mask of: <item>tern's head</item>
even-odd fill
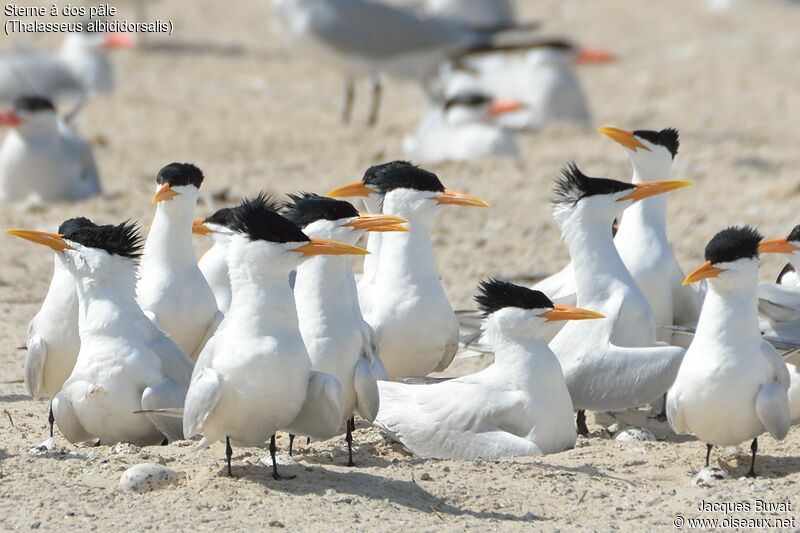
[[[252,199],[246,199],[235,209],[230,227],[233,232],[231,239],[231,269],[237,263],[247,269],[272,271],[282,274],[287,274],[307,258],[316,255],[361,255],[369,252],[348,244],[309,237],[294,223],[276,212],[274,200],[263,193]]]
[[[104,53],[109,50],[133,48],[134,43],[133,39],[125,33],[117,32],[105,32],[89,31],[97,21],[84,20],[80,24],[79,31],[68,34],[65,39],[63,49],[71,51],[78,51],[92,53]]]
[[[115,225],[97,225],[85,218],[73,218],[62,223],[57,233],[53,233],[31,230],[7,230],[7,233],[20,237],[35,243],[45,245],[63,256],[64,262],[77,278],[90,278],[94,280],[108,279],[112,280],[122,273],[132,274],[141,254],[142,242],[137,225],[128,221]]]
[[[226,207],[219,210],[204,219],[198,218],[193,221],[192,228],[192,233],[195,235],[211,237],[215,242],[226,242],[232,233],[230,226],[233,219],[234,208]]]
[[[158,173],[156,179],[156,192],[151,201],[169,212],[177,210],[189,210],[194,211],[199,193],[199,189],[204,179],[202,171],[194,165],[189,163],[172,163],[163,167]]]
[[[348,202],[310,193],[302,193],[297,195],[290,195],[291,201],[285,204],[283,215],[303,230],[308,236],[335,240],[353,244],[367,231],[384,232],[407,231],[404,218],[390,215],[360,213]]]
[[[493,99],[490,95],[475,91],[465,91],[448,97],[443,106],[445,121],[452,126],[457,126],[467,124],[483,123],[492,122],[496,117],[524,109],[525,105],[517,101]]]
[[[716,234],[709,242],[705,249],[705,262],[689,274],[684,281],[684,285],[704,279],[708,279],[710,284],[716,288],[736,290],[750,286],[755,287],[757,282],[759,259],[759,249],[762,244],[763,236],[754,228],[747,226],[734,226],[725,229]]]
[[[584,175],[573,162],[562,169],[562,174],[556,181],[553,202],[555,218],[562,228],[564,223],[576,216],[593,221],[607,221],[609,229],[613,220],[622,210],[636,202],[649,197],[689,185],[691,182],[672,180],[656,181],[634,184],[603,178],[595,178]]]
[[[534,68],[547,65],[569,68],[574,64],[601,64],[614,61],[615,57],[610,53],[604,50],[595,48],[581,48],[571,41],[557,38],[553,39],[545,39],[537,45],[531,48],[527,56],[528,63]]]
[[[553,303],[544,293],[507,282],[491,279],[479,283],[478,293],[474,298],[485,318],[484,329],[497,328],[503,332],[540,338],[545,334],[544,327],[548,322],[605,318],[601,314],[588,310]]]
[[[435,174],[404,161],[396,161],[382,166],[380,171],[372,173],[366,186],[377,191],[383,199],[383,212],[408,218],[434,215],[442,205],[454,205],[480,207],[488,207],[487,203],[471,195],[447,190]],[[337,197],[344,196],[354,196],[349,192],[355,189],[355,183],[330,192],[329,196]]]
[[[36,96],[24,96],[14,100],[10,109],[0,110],[0,126],[8,126],[18,128],[23,134],[27,132],[35,132],[45,130],[57,131],[57,116],[54,104],[48,99]]]
[[[671,128],[665,128],[660,131],[642,130],[630,131],[609,127],[602,127],[599,131],[613,140],[625,149],[639,178],[646,181],[665,178],[669,176],[673,161],[678,152],[680,143],[678,130]]]

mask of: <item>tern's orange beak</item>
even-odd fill
[[[683,281],[683,285],[687,285],[703,279],[718,277],[725,270],[713,266],[710,261],[706,261],[687,276]]]
[[[617,57],[605,50],[598,48],[581,48],[576,56],[574,60],[574,64],[602,64],[616,61]]]
[[[131,48],[135,45],[133,39],[129,36],[121,32],[114,32],[112,33],[107,33],[104,40],[104,47],[108,49],[124,49]]]
[[[610,127],[601,127],[599,131],[619,144],[626,148],[636,151],[640,148],[647,151],[653,151],[639,141],[631,131]]]
[[[664,180],[660,181],[647,182],[636,184],[634,190],[628,194],[618,199],[617,202],[631,200],[635,202],[646,198],[691,185],[691,182],[678,180]]]
[[[523,103],[516,101],[497,100],[492,103],[487,112],[488,116],[498,116],[520,110],[526,107]]]
[[[47,246],[57,252],[61,252],[67,249],[72,249],[63,239],[62,235],[56,233],[52,233],[34,230],[16,229],[8,229],[6,233],[35,243]]]
[[[434,197],[435,200],[440,204],[464,206],[477,207],[489,207],[488,203],[472,195],[458,192],[446,189],[444,192]]]
[[[22,118],[12,110],[8,109],[6,110],[0,110],[0,126],[19,126],[22,122]]]
[[[553,309],[540,314],[539,316],[546,318],[548,322],[553,321],[578,320],[597,319],[605,318],[605,315],[592,311],[586,309],[558,304],[555,304]]]
[[[327,196],[332,197],[367,197],[374,193],[374,191],[365,185],[363,182],[359,181],[336,188],[327,193]]]
[[[303,256],[326,255],[365,255],[370,253],[365,249],[341,242],[314,238],[310,238],[309,242],[293,249],[293,251],[301,253]]]
[[[177,196],[181,194],[173,190],[168,182],[165,182],[159,189],[153,197],[151,203],[156,204],[163,201],[169,201],[173,200]]]
[[[210,234],[216,232],[212,228],[205,224],[203,220],[199,218],[193,220],[192,229],[192,233],[195,235],[206,236]]]
[[[790,243],[787,238],[778,238],[780,239],[766,240],[761,242],[759,246],[759,252],[763,253],[790,254],[796,251],[800,250],[800,247]]]
[[[343,225],[359,230],[375,232],[407,232],[408,228],[404,225],[407,221],[406,219],[398,216],[380,214],[360,213],[359,217]]]

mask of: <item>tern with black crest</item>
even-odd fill
[[[198,266],[213,292],[219,311],[224,314],[230,306],[231,293],[227,257],[228,245],[232,232],[229,227],[233,219],[233,208],[222,208],[204,219],[197,219],[193,221],[192,234],[209,237],[213,242],[212,247],[205,252],[198,262]]]

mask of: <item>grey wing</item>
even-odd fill
[[[70,401],[59,394],[54,397],[51,404],[57,426],[66,439],[71,443],[79,443],[88,441],[94,437],[85,430],[76,414]]]
[[[187,392],[187,384],[181,385],[170,379],[166,379],[160,383],[146,388],[142,394],[141,405],[143,410],[151,410],[168,409],[175,410],[183,407]],[[178,418],[151,413],[144,413],[150,421],[169,441],[183,440],[182,420]]]
[[[318,439],[326,439],[339,434],[345,415],[342,404],[342,393],[341,384],[334,376],[320,372],[312,371],[310,375],[307,396],[299,414],[286,430],[290,434],[302,435]]]
[[[680,407],[679,394],[673,389],[668,392],[666,403],[667,419],[672,429],[678,434],[686,433],[688,430],[683,413]]]
[[[208,418],[213,412],[222,394],[222,378],[214,369],[206,368],[194,376],[191,385],[188,390],[184,406],[183,427],[183,437],[189,439],[201,432]]]
[[[785,438],[788,432],[790,424],[790,414],[787,390],[784,386],[776,381],[771,381],[763,386],[759,391],[756,400],[756,412],[763,425],[774,438],[781,440]]]
[[[79,79],[74,75],[60,59],[52,55],[22,53],[4,57],[0,63],[0,99],[12,99],[33,93],[55,99],[66,97],[79,97],[84,94],[85,90]]]
[[[24,381],[29,394],[35,400],[40,398],[39,393],[43,384],[43,372],[46,359],[46,354],[47,350],[46,343],[39,335],[34,333],[28,337],[26,344],[27,348],[27,352],[24,365]]]
[[[767,361],[773,373],[773,376],[782,387],[786,390],[788,390],[791,384],[790,376],[784,360],[777,352],[773,346],[766,340],[762,340],[761,347],[761,353]]]
[[[376,377],[369,362],[366,358],[361,357],[356,364],[354,378],[354,384],[357,400],[357,404],[356,408],[361,417],[371,423],[377,415],[380,405],[379,392]]]
[[[192,361],[178,346],[172,339],[162,332],[159,329],[149,343],[149,347],[159,358],[161,362],[161,369],[164,375],[169,379],[182,386],[187,387],[191,381],[194,365]]]

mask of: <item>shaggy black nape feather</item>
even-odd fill
[[[13,100],[12,107],[13,111],[22,112],[55,111],[55,106],[51,100],[37,96],[22,96]]]
[[[195,165],[188,163],[176,163],[165,165],[158,173],[156,180],[157,184],[169,183],[170,187],[193,185],[199,189],[204,179],[203,172]]]
[[[574,205],[583,198],[590,196],[604,194],[610,194],[628,191],[636,187],[632,184],[610,179],[589,177],[582,173],[574,162],[570,162],[562,169],[561,175],[556,181],[554,192],[553,203]]]
[[[229,228],[234,231],[247,237],[252,241],[261,240],[280,243],[291,242],[306,242],[310,240],[297,225],[277,213],[274,208],[276,202],[263,192],[256,197],[244,200],[234,210],[233,217]]]
[[[796,225],[792,230],[787,238],[787,241],[792,242],[796,242],[800,241],[800,225]]]
[[[764,236],[754,228],[749,226],[732,226],[717,233],[708,244],[705,249],[705,259],[713,264],[731,262],[743,258],[756,258],[760,255],[758,249],[760,243]]]
[[[571,51],[576,50],[575,44],[569,41],[562,39],[552,39],[554,40],[545,41],[537,45],[536,48],[549,48],[567,51]]]
[[[64,221],[59,227],[57,231],[62,236],[68,232],[72,232],[80,228],[87,227],[97,227],[92,221],[87,218],[83,217],[76,217]]]
[[[204,222],[214,224],[225,227],[229,227],[234,215],[234,208],[227,207],[218,210],[214,213],[204,219]]]
[[[395,189],[412,189],[420,191],[442,192],[446,189],[436,175],[409,162],[398,160],[370,167],[366,170],[362,180],[364,184],[383,194]]]
[[[677,154],[680,143],[678,130],[673,128],[665,128],[660,131],[642,130],[637,130],[633,132],[634,135],[653,144],[663,146],[671,153],[673,160]]]
[[[302,228],[318,220],[337,220],[354,218],[359,216],[357,209],[349,202],[333,198],[320,196],[312,193],[300,193],[296,195],[289,194],[291,201],[286,203],[282,215]]]
[[[542,292],[492,278],[479,282],[478,293],[474,298],[480,311],[486,316],[506,307],[513,307],[525,309],[547,309],[555,307],[553,302]]]
[[[484,93],[475,93],[466,93],[453,96],[447,99],[444,104],[444,109],[447,110],[455,106],[477,107],[489,104],[493,99]]]
[[[138,226],[135,222],[125,221],[117,225],[96,225],[86,219],[70,219],[61,224],[59,231],[65,240],[77,243],[87,247],[103,250],[110,254],[137,260],[141,255],[143,243]]]

